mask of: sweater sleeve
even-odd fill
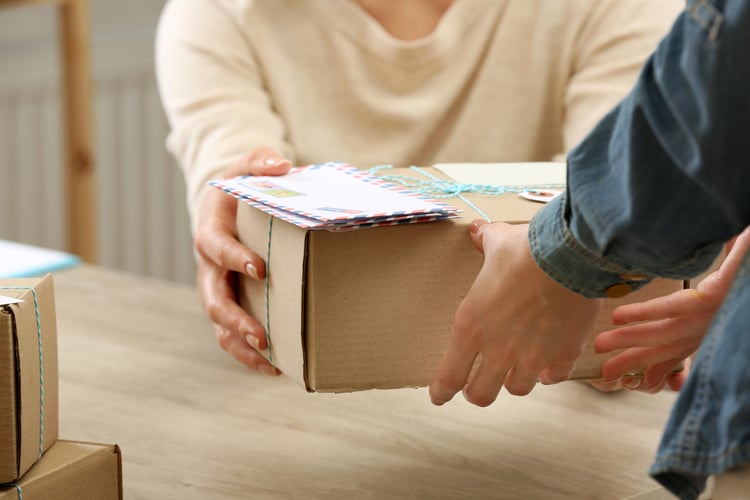
[[[156,71],[160,95],[170,126],[167,147],[177,160],[185,176],[189,212],[194,230],[203,193],[208,189],[206,182],[216,177],[241,156],[257,147],[265,146],[294,161],[291,148],[285,138],[284,123],[274,111],[272,99],[264,88],[263,73],[256,61],[250,40],[240,24],[240,13],[231,10],[239,7],[219,0],[170,0],[163,11],[158,27],[156,43]],[[245,8],[244,15],[251,15]]]
[[[594,4],[577,38],[569,79],[564,98],[565,111],[563,137],[565,151],[570,151],[596,124],[634,85],[644,62],[655,49],[684,6],[684,0],[600,0]]]

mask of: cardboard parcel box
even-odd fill
[[[474,207],[457,197],[443,200],[464,210],[459,219],[337,232],[306,230],[270,216],[246,204],[238,203],[238,227],[240,240],[267,260],[268,282],[241,278],[238,291],[240,304],[267,328],[270,341],[269,360],[310,392],[335,392],[428,386],[446,345],[454,313],[481,268],[483,257],[473,246],[468,235],[470,222],[481,217],[475,206],[492,220],[513,223],[527,223],[542,204],[522,198],[516,191],[499,195],[463,194]],[[565,183],[565,164],[467,164],[421,169],[436,178],[502,185],[533,185]],[[611,310],[619,304],[661,296],[683,288],[683,281],[656,280],[637,292],[616,300],[607,300],[594,333],[609,329]],[[602,361],[613,355],[594,354],[591,342],[576,368],[572,378],[599,378]],[[538,170],[542,179],[527,175],[521,180],[497,178],[521,170],[531,174]],[[422,173],[412,169],[390,169],[385,172],[422,179]]]
[[[0,486],[0,500],[49,500],[121,500],[123,496],[122,488],[121,455],[119,447],[115,445],[60,440],[55,443],[43,456],[21,479],[14,483]]]
[[[26,472],[58,438],[58,401],[56,316],[52,275],[39,278],[0,279],[0,483],[12,482]]]

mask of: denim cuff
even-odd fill
[[[536,263],[549,277],[571,290],[589,298],[620,298],[652,281],[653,277],[632,269],[627,269],[592,252],[583,246],[572,234],[565,219],[566,192],[551,201],[532,218],[529,227],[529,239],[532,255]]]

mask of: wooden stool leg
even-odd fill
[[[96,241],[97,213],[95,195],[95,172],[93,154],[91,89],[92,88],[90,62],[88,5],[87,0],[64,0],[58,6],[59,16],[62,71],[64,153],[66,202],[66,229],[69,251],[78,255],[86,262],[95,263],[97,258]]]

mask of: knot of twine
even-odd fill
[[[412,191],[432,198],[439,199],[458,197],[486,220],[490,221],[489,217],[473,203],[466,199],[463,194],[470,193],[497,196],[509,193],[520,193],[542,189],[551,189],[563,187],[559,184],[516,186],[505,186],[490,184],[460,183],[452,180],[440,179],[419,167],[411,166],[410,168],[428,179],[424,180],[404,175],[377,175],[381,179],[402,186]],[[371,168],[367,171],[372,175],[376,175],[381,171],[394,168],[390,165],[380,165]]]

